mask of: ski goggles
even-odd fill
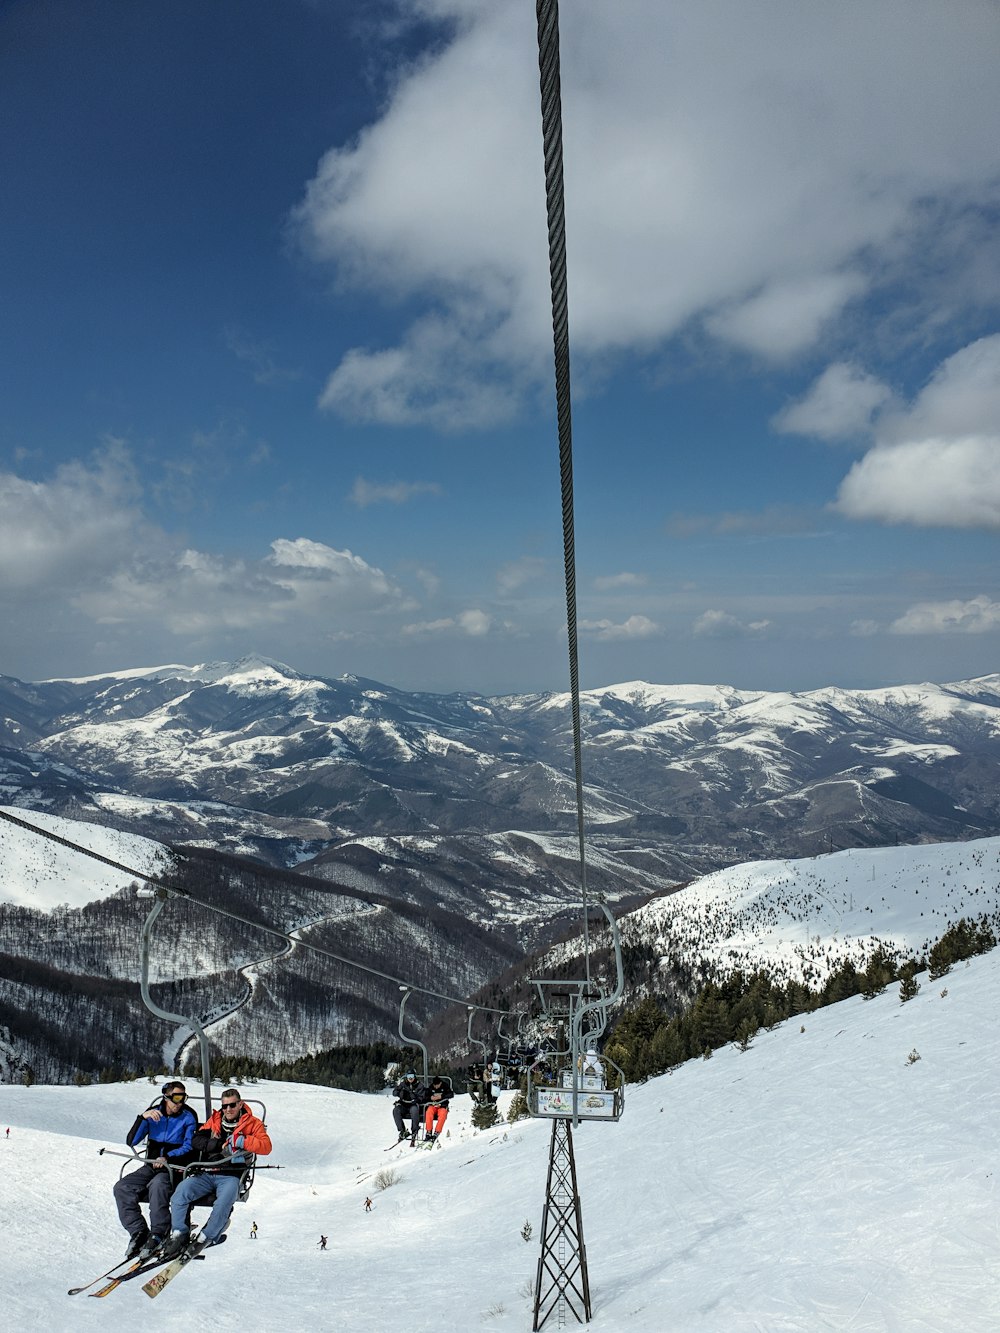
[[[176,1091],[165,1095],[165,1100],[169,1101],[176,1104],[181,1104],[187,1100],[187,1093],[185,1092]]]

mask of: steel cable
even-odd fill
[[[586,981],[590,983],[590,954],[586,865],[576,591],[572,437],[569,337],[559,41],[558,0],[536,0],[536,8],[545,182],[559,452],[570,684]]]
[[[506,1013],[506,1010],[475,1004],[466,999],[431,990],[360,963],[354,960],[300,939],[292,939],[289,933],[278,928],[260,923],[207,902],[193,894],[186,887],[135,869],[13,815],[7,811],[0,809],[0,818],[14,825],[117,870],[135,879],[165,890],[171,895],[185,899],[210,912],[283,939],[292,945],[364,972],[414,992],[483,1012]]]

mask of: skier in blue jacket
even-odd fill
[[[121,1177],[113,1188],[120,1221],[130,1235],[126,1258],[151,1256],[170,1232],[169,1199],[180,1174],[171,1170],[168,1163],[182,1167],[192,1158],[192,1140],[198,1125],[197,1116],[187,1104],[187,1094],[183,1082],[174,1080],[163,1085],[161,1099],[139,1115],[126,1136],[126,1143],[133,1148],[146,1141],[146,1164]],[[148,1227],[138,1204],[148,1199],[150,1218]]]

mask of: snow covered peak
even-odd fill
[[[254,683],[267,684],[280,684],[290,680],[297,681],[303,678],[299,673],[289,666],[276,660],[259,655],[246,655],[235,663],[215,662],[201,664],[191,669],[191,678],[207,683],[227,683],[231,681],[245,685]]]

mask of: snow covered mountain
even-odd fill
[[[389,852],[397,865],[426,866],[430,847],[444,847],[453,859],[486,862],[511,854],[482,841],[514,832],[561,840],[571,859],[575,819],[569,698],[562,694],[496,697],[411,693],[357,677],[311,678],[272,660],[249,658],[237,663],[133,669],[95,678],[27,683],[0,676],[0,799],[173,842],[198,843],[327,874],[336,862]],[[966,838],[1000,833],[1000,675],[943,685],[926,684],[869,691],[827,689],[787,695],[714,686],[658,686],[637,681],[583,692],[586,814],[592,845],[605,850],[639,893],[741,860],[813,854],[838,847]]]
[[[1000,837],[955,844],[936,844],[880,849],[853,849],[815,858],[744,864],[709,875],[672,895],[647,904],[623,919],[623,940],[650,940],[659,956],[707,960],[721,973],[764,970],[779,981],[798,980],[819,988],[843,962],[850,960],[862,971],[878,947],[902,958],[926,956],[934,942],[961,919],[1000,924]]]
[[[1000,1064],[1000,950],[964,964],[901,1006],[895,988],[868,1002],[857,996],[758,1035],[746,1052],[732,1046],[629,1090],[621,1123],[583,1125],[574,1135],[596,1333],[812,1333],[823,1328],[863,1333],[993,1333],[1000,1307],[1000,1269],[996,1261],[997,1180],[991,1157]],[[116,1146],[153,1089],[142,1082],[84,1087],[5,1087],[0,1152],[7,1226],[0,1252],[0,1290],[11,1327],[133,1330],[151,1319],[268,1333],[277,1326],[382,1333],[402,1323],[413,1333],[484,1328],[509,1333],[530,1329],[549,1136],[548,1123],[529,1120],[477,1135],[470,1129],[468,1097],[457,1097],[442,1144],[432,1152],[382,1152],[394,1133],[387,1099],[290,1084],[251,1085],[245,1092],[265,1101],[278,1171],[259,1174],[248,1204],[236,1205],[228,1243],[189,1268],[151,1304],[135,1282],[96,1302],[65,1294],[119,1258],[124,1246],[110,1193],[119,1165],[98,1150]],[[374,1178],[388,1166],[398,1179],[380,1192]]]

